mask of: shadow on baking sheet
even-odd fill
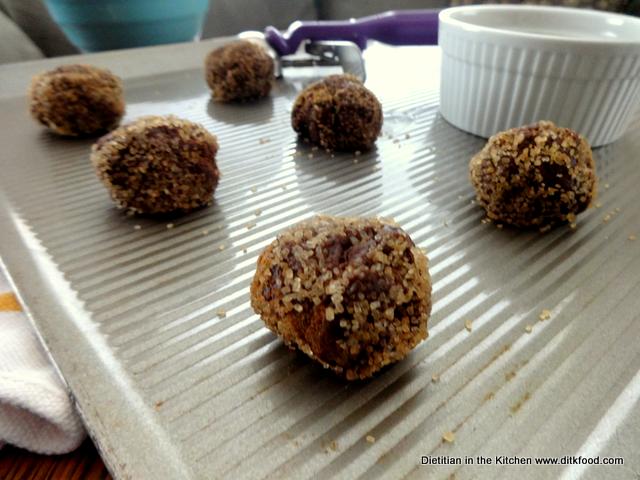
[[[340,215],[361,215],[372,216],[377,215],[382,204],[383,194],[382,172],[376,147],[371,150],[357,155],[345,152],[329,152],[319,149],[299,140],[296,146],[294,161],[299,184],[304,184],[305,188],[300,190],[299,194],[316,211]],[[328,203],[333,204],[338,211],[327,211],[324,206]],[[322,192],[331,190],[331,197],[326,197]],[[345,200],[336,202],[337,198]]]
[[[226,103],[215,101],[212,97],[207,104],[207,114],[216,121],[234,125],[259,124],[266,124],[270,122],[273,116],[274,110],[274,102],[273,97],[270,96],[250,102],[238,103],[228,102]]]

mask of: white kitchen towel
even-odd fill
[[[68,395],[64,385],[48,358],[2,272],[0,272],[0,449],[3,443],[12,444],[37,453],[48,454],[66,453],[75,449],[81,444],[86,435],[83,425]]]

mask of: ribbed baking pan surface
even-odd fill
[[[368,85],[382,100],[385,116],[384,133],[371,153],[332,155],[299,142],[290,127],[290,108],[302,81],[279,81],[271,98],[254,104],[226,105],[211,103],[199,64],[211,44],[120,53],[131,63],[126,70],[114,55],[80,58],[84,62],[108,66],[125,78],[128,120],[144,114],[174,114],[203,124],[220,139],[218,163],[223,176],[211,207],[171,220],[132,218],[115,209],[87,161],[91,140],[66,140],[48,134],[29,119],[24,95],[6,95],[0,102],[1,173],[0,254],[38,330],[61,371],[109,467],[117,478],[449,478],[613,478],[636,478],[640,466],[640,239],[640,177],[638,121],[621,141],[595,151],[600,188],[597,206],[578,217],[577,228],[561,227],[544,234],[485,224],[468,179],[468,161],[485,141],[452,128],[438,113],[438,50],[373,48],[367,55]],[[282,344],[249,308],[249,286],[260,251],[284,228],[315,213],[394,217],[429,254],[434,300],[429,337],[404,360],[364,382],[346,383]],[[533,457],[574,455],[624,457],[625,466],[541,466],[421,465],[423,456],[472,457]],[[0,70],[0,78],[18,78],[43,68],[33,64],[16,71]]]

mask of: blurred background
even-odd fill
[[[388,10],[426,8],[439,9],[462,4],[483,3],[521,3],[591,8],[635,15],[640,14],[640,0],[528,0],[524,2],[512,1],[442,0],[184,0],[0,0],[0,64],[78,53],[82,51],[95,51],[154,44],[169,43],[236,34],[246,30],[263,30],[268,24],[284,29],[295,20],[330,19],[343,19],[368,15]]]

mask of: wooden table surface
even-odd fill
[[[63,455],[48,456],[34,454],[24,450],[9,446],[4,447],[0,452],[0,480],[110,480],[111,478],[92,442],[88,438],[76,451]]]

